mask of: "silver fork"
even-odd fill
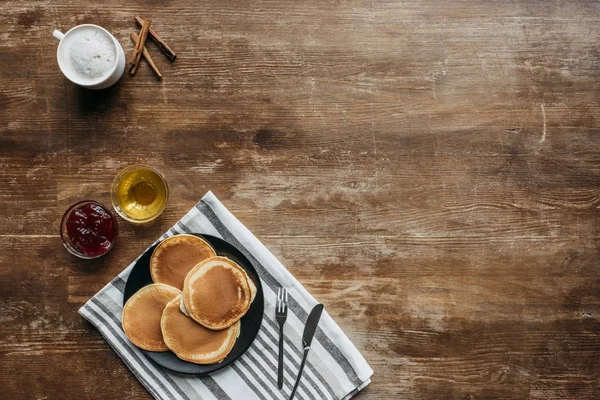
[[[278,372],[278,388],[282,390],[283,382],[283,349],[284,345],[283,334],[283,329],[285,322],[287,318],[287,314],[288,306],[287,308],[288,294],[285,288],[280,287],[277,292],[276,313],[276,319],[279,325],[280,330],[279,331],[280,335],[279,340],[279,349]]]

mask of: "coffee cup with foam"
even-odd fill
[[[125,69],[125,56],[123,48],[114,36],[105,29],[99,26],[91,24],[85,24],[74,27],[64,34],[56,29],[52,35],[60,41],[57,52],[57,58],[60,69],[69,80],[78,85],[90,89],[103,89],[113,85],[121,78]]]

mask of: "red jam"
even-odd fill
[[[73,247],[78,251],[90,257],[99,256],[109,251],[116,237],[117,231],[116,221],[112,213],[105,207],[97,203],[86,203],[72,210],[65,223],[67,236]]]

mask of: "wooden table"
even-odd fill
[[[0,3],[0,386],[2,399],[149,399],[149,395],[95,330],[76,313],[79,307],[182,215],[210,188],[273,252],[327,309],[376,370],[372,383],[356,399],[599,399],[600,393],[600,4],[595,1],[281,1],[243,2],[235,1],[59,2],[41,0]],[[171,199],[163,216],[151,226],[137,227],[121,221],[118,244],[109,255],[91,263],[73,258],[62,247],[57,231],[65,207],[87,197],[109,203],[109,185],[120,168],[140,161],[163,170],[171,185]],[[97,23],[112,31],[130,55],[136,15],[154,19],[153,26],[180,56],[171,64],[150,41],[147,46],[165,79],[157,82],[145,61],[134,78],[126,76],[115,87],[98,93],[81,90],[66,80],[57,68],[53,28],[67,29],[79,23]]]

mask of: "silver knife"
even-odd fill
[[[323,309],[323,304],[317,304],[312,310],[309,315],[306,323],[303,335],[303,342],[304,352],[303,356],[296,381],[289,399],[292,400],[297,390],[303,371],[309,350],[319,322]]]

